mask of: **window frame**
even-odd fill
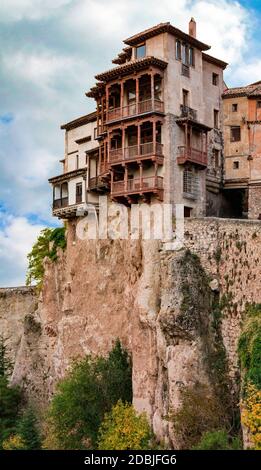
[[[230,126],[230,142],[234,143],[235,142],[240,142],[241,140],[241,126]],[[239,130],[239,138],[237,138],[233,137],[233,132],[235,129]]]
[[[135,58],[137,59],[141,59],[145,57],[146,57],[146,43],[142,43],[144,44],[141,44],[135,47]],[[144,55],[139,56],[138,53],[139,50],[141,49],[144,48]]]
[[[232,112],[238,112],[238,103],[232,103]]]
[[[214,72],[212,72],[212,85],[215,86],[219,86],[219,74],[218,74]]]
[[[219,110],[215,109],[213,111],[213,115],[214,127],[215,129],[219,129],[220,127],[220,115]]]

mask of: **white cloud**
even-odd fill
[[[19,79],[28,81],[39,87],[46,87],[52,85],[52,82],[60,75],[74,69],[80,65],[73,58],[56,54],[46,51],[39,53],[36,52],[31,54],[25,51],[19,51],[11,55],[7,54],[2,56],[2,66],[5,68],[5,72]]]
[[[11,286],[16,285],[24,285],[25,281],[25,273],[27,266],[27,255],[31,250],[33,243],[35,242],[40,231],[43,227],[40,225],[32,225],[26,218],[22,217],[14,218],[16,217],[10,216],[5,216],[5,223],[4,227],[0,229],[0,285],[4,286],[7,284]],[[3,213],[0,213],[0,219],[4,217]]]
[[[0,7],[0,22],[12,22],[21,21],[22,19],[37,20],[44,17],[49,16],[61,7],[67,4],[71,3],[71,0],[1,0]]]

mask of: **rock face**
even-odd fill
[[[13,382],[23,384],[29,396],[43,406],[52,394],[56,383],[64,374],[73,359],[88,354],[106,354],[118,336],[131,355],[133,363],[133,401],[137,410],[146,410],[158,437],[178,449],[179,443],[166,416],[180,406],[180,393],[183,388],[200,382],[216,389],[215,361],[218,353],[226,350],[228,363],[227,382],[232,394],[232,400],[237,401],[237,342],[240,331],[240,321],[246,302],[260,302],[261,283],[260,278],[260,251],[261,223],[257,222],[214,219],[187,219],[185,226],[185,248],[177,252],[165,251],[163,245],[157,241],[122,241],[116,240],[82,241],[75,238],[75,228],[73,222],[68,225],[67,249],[55,263],[47,262],[44,285],[36,312],[28,312],[13,374]]]
[[[24,332],[24,325],[26,321],[26,317],[34,312],[37,308],[37,293],[33,287],[18,287],[16,288],[0,288],[0,333],[4,336],[12,361],[15,363],[20,345]]]

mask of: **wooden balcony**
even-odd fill
[[[108,181],[107,181],[101,176],[97,176],[92,178],[91,179],[90,177],[88,190],[92,191],[103,192],[104,190],[108,188]]]
[[[68,197],[62,197],[64,198],[57,199],[56,198],[53,202],[53,210],[63,208],[68,206]]]
[[[109,109],[107,113],[107,119],[106,123],[107,123],[138,115],[147,113],[154,112],[164,113],[164,103],[161,101],[156,99],[154,100],[150,99],[148,100],[142,101],[138,103],[132,103],[126,106],[121,107],[117,108]]]
[[[186,162],[190,162],[200,166],[203,167],[207,167],[208,163],[207,152],[202,151],[198,149],[184,146],[179,146],[178,149],[177,164],[182,165],[186,163]]]
[[[163,164],[163,144],[156,142],[150,142],[142,144],[127,147],[123,149],[122,148],[114,149],[109,151],[109,164],[114,165],[124,162],[129,161],[129,162],[134,161],[138,161],[146,159],[153,158],[160,164]]]
[[[145,193],[156,193],[162,197],[163,185],[163,178],[158,176],[152,176],[148,177],[144,176],[146,177],[130,179],[126,180],[116,181],[112,183],[111,194],[113,197],[122,196],[137,195],[141,195]]]

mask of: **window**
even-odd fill
[[[213,149],[213,163],[215,168],[219,168],[220,157],[220,153],[218,149]]]
[[[195,65],[194,52],[194,48],[190,47],[189,50],[189,64],[190,66],[194,66]]]
[[[260,110],[261,106],[261,101],[257,101],[257,108],[259,108]]]
[[[219,112],[218,110],[214,110],[214,126],[217,130],[219,127]]]
[[[231,142],[239,142],[241,139],[241,130],[240,126],[232,126],[230,130],[230,138]]]
[[[76,203],[81,203],[82,201],[82,183],[77,183],[76,186]]]
[[[239,169],[239,161],[234,161],[233,164],[233,169]]]
[[[184,170],[183,177],[183,192],[185,197],[192,199],[197,199],[199,191],[199,182],[198,175],[186,167]]]
[[[237,112],[238,110],[238,104],[234,103],[233,105],[232,103],[232,112]]]
[[[181,60],[181,42],[178,40],[176,40],[176,58],[177,60]]]
[[[76,169],[79,169],[79,156],[77,153],[76,158]]]
[[[219,82],[219,75],[215,73],[213,73],[212,76],[212,84],[216,86],[218,86]]]
[[[144,43],[143,45],[141,45],[137,47],[136,48],[136,57],[137,59],[142,58],[146,56],[146,47]]]
[[[97,137],[97,127],[95,127],[94,130],[94,139],[98,138]]]
[[[182,102],[183,106],[188,107],[189,103],[189,91],[185,89],[183,89],[182,92]]]
[[[183,64],[188,65],[189,63],[189,49],[188,45],[184,44],[182,46],[182,60]]]

